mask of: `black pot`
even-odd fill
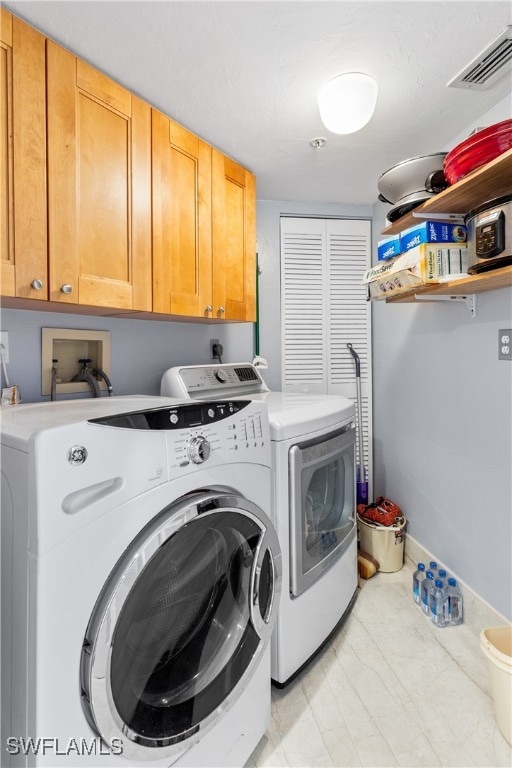
[[[403,200],[399,200],[398,203],[391,208],[386,215],[386,217],[391,224],[412,210],[420,205],[428,199],[434,196],[434,193],[425,193],[416,193],[410,196],[406,196]]]

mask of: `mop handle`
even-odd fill
[[[360,481],[364,483],[365,479],[364,461],[363,452],[363,425],[361,400],[361,390],[360,377],[357,377],[356,385],[357,385],[358,418],[359,443],[358,448],[358,453],[360,472]]]
[[[347,343],[347,347],[349,350],[355,362],[356,370],[356,377],[360,379],[360,360],[359,356],[355,350],[354,349],[352,344],[351,343]]]
[[[346,344],[355,362],[356,372],[356,381],[358,421],[358,431],[359,435],[358,448],[358,457],[360,477],[361,482],[365,481],[364,473],[363,452],[363,422],[362,417],[360,373],[360,360],[359,356],[350,343]]]

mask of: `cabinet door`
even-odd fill
[[[211,267],[211,147],[188,131],[157,111],[152,109],[152,193],[153,207],[152,218],[153,240],[153,311],[176,314],[197,317],[211,317],[212,272]]]
[[[55,301],[143,310],[151,310],[151,108],[104,75],[51,41],[47,41],[48,103],[48,178],[50,298]]]
[[[255,320],[256,275],[255,252],[256,245],[255,226],[255,180],[251,173],[217,151],[212,149],[212,209],[213,231],[213,317],[231,320]]]
[[[0,11],[1,56],[0,61],[0,183],[1,187],[0,210],[0,227],[1,295],[47,300],[47,229],[46,184],[45,61],[45,37],[7,12],[3,7]]]

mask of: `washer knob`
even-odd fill
[[[228,377],[225,371],[221,369],[218,369],[214,371],[214,375],[217,380],[221,383],[226,383],[228,379]]]
[[[191,440],[188,446],[188,454],[191,461],[196,464],[200,464],[204,462],[209,458],[211,450],[211,446],[208,440],[202,436],[197,436]]]

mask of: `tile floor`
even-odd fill
[[[272,719],[269,729],[247,763],[248,767],[280,766],[325,767],[420,766],[481,767],[512,766],[512,750],[496,726],[486,658],[480,650],[478,633],[466,625],[439,629],[415,606],[410,595],[412,570],[409,564],[396,574],[377,574],[362,585],[352,612],[341,629],[303,673],[283,691],[272,687]]]

